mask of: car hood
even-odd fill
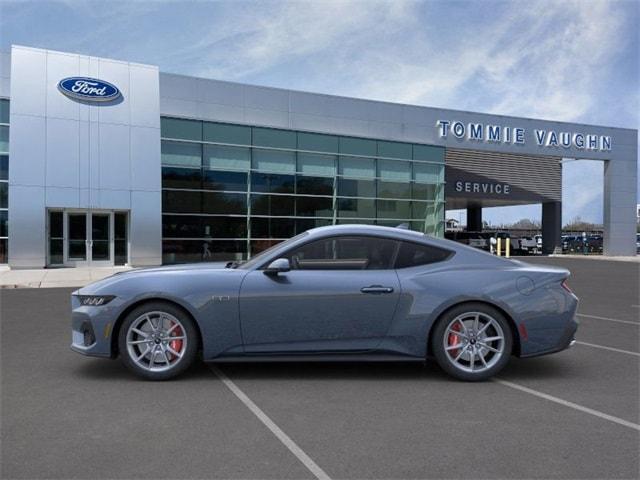
[[[153,267],[137,268],[130,270],[118,272],[110,276],[87,285],[72,293],[75,294],[84,295],[102,293],[106,291],[113,285],[129,279],[142,277],[146,275],[168,274],[173,273],[178,275],[190,272],[205,271],[233,272],[233,270],[225,268],[228,262],[208,262],[204,263],[171,265]]]

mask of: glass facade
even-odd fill
[[[8,181],[9,165],[9,100],[5,99],[0,99],[0,264],[6,264],[8,260],[8,195],[9,185]]]
[[[444,148],[424,145],[227,124],[163,117],[161,121],[162,159],[163,264],[197,261],[244,260],[276,243],[316,226],[356,223],[396,226],[405,222],[411,229],[442,237],[444,229]]]

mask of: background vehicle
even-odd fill
[[[253,361],[315,359],[328,360],[396,360],[423,361],[431,355],[445,371],[460,379],[476,381],[488,378],[503,368],[512,354],[527,357],[555,352],[569,347],[577,327],[574,316],[578,301],[566,285],[568,270],[531,265],[498,257],[459,244],[403,229],[355,225],[316,228],[274,246],[243,264],[200,264],[143,269],[117,274],[72,293],[72,349],[83,354],[110,357],[120,355],[125,365],[139,375],[151,379],[168,379],[187,369],[199,352],[205,361]]]
[[[520,242],[520,248],[523,254],[535,254],[537,251],[537,242],[535,238],[531,237],[523,237]]]

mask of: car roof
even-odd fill
[[[375,225],[351,224],[344,224],[342,225],[337,225],[318,227],[308,230],[309,234],[315,236],[348,235],[352,234],[357,235],[390,236],[406,238],[408,240],[416,240],[425,239],[428,237],[423,233],[403,228],[379,226]]]

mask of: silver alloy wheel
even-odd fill
[[[496,364],[504,354],[505,342],[505,334],[499,323],[491,316],[483,312],[466,312],[453,319],[447,326],[443,340],[443,345],[447,360],[456,368],[469,373],[477,373],[486,371]]]
[[[146,312],[134,320],[128,330],[126,337],[127,350],[130,358],[140,368],[153,372],[163,372],[171,369],[182,360],[187,348],[187,338],[184,326],[176,317],[166,312],[158,311]]]

